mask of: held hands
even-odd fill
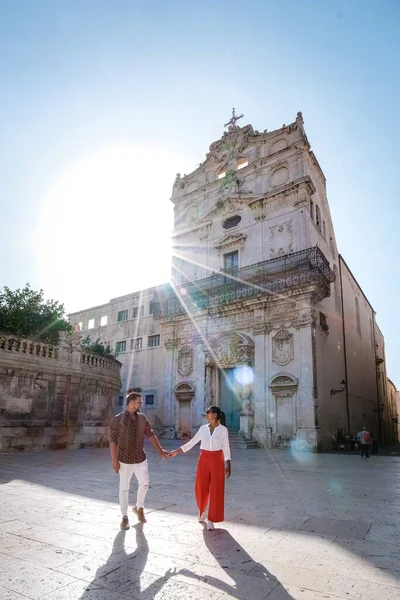
[[[177,449],[169,453],[169,457],[172,458],[178,455],[180,450],[181,449]]]
[[[176,449],[176,450],[169,452],[163,449],[161,449],[160,453],[159,453],[162,460],[163,460],[175,457],[176,456],[181,452],[180,448]]]

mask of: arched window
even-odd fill
[[[246,157],[242,157],[237,160],[236,165],[237,170],[239,170],[244,168],[249,165],[248,160]]]
[[[312,200],[310,198],[310,215],[312,219],[313,221],[314,219],[314,204]]]
[[[316,205],[316,225],[319,231],[321,231],[321,216],[320,209],[318,205]]]
[[[361,326],[360,315],[359,302],[357,296],[355,299],[355,303],[356,321],[357,331],[361,338]]]

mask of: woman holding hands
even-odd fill
[[[174,451],[170,452],[170,458],[180,453],[184,453],[188,451],[199,442],[201,451],[198,462],[195,486],[196,501],[199,509],[199,522],[205,522],[208,530],[214,529],[214,522],[220,522],[224,520],[224,497],[225,477],[229,478],[231,474],[231,460],[228,431],[225,425],[225,416],[218,406],[210,406],[206,412],[207,425],[203,425],[189,442]],[[207,519],[206,514],[207,504],[209,503]]]

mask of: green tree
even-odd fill
[[[35,291],[31,288],[30,284],[26,284],[23,288],[13,291],[6,286],[0,289],[0,332],[11,334],[21,337],[34,338],[48,343],[57,344],[60,331],[73,331],[65,315],[64,309],[64,305],[54,300],[44,300],[44,295],[43,290]]]
[[[105,358],[116,358],[109,344],[105,345],[99,338],[94,342],[92,342],[90,336],[88,336],[81,341],[81,346],[84,351],[92,354],[96,354],[101,356]]]

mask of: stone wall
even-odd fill
[[[80,335],[74,335],[71,343],[62,332],[58,347],[31,340],[19,339],[10,335],[0,335],[0,451],[5,452],[73,448],[89,446],[103,446],[108,444],[107,431],[109,421],[113,414],[113,406],[121,388],[120,371],[121,364],[116,360],[88,355],[79,347]]]

